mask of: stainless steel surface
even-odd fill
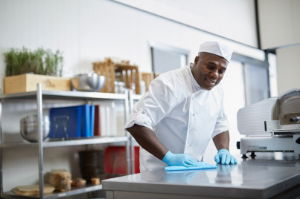
[[[39,82],[39,84],[37,84],[37,95],[36,93],[37,107],[38,125],[38,147],[39,155],[38,159],[39,165],[39,191],[40,189],[39,193],[40,199],[43,199],[44,197],[44,164],[44,160],[43,141],[43,130],[44,132],[43,125],[43,111],[42,92],[42,86]]]
[[[0,198],[2,198],[3,194],[3,149],[0,147],[0,194]],[[3,101],[1,98],[0,103],[0,146],[5,142],[3,140],[2,121],[2,107]]]
[[[240,141],[240,152],[241,154],[245,154],[249,152],[266,152],[270,151],[285,152],[294,152],[294,148],[293,139],[290,137],[281,137],[283,138],[277,137],[242,137]]]
[[[39,124],[38,116],[36,115],[27,115],[27,116],[21,119],[20,122],[20,132],[23,138],[28,141],[31,142],[37,142],[38,140],[39,133],[38,130],[38,122]],[[44,115],[42,120],[43,132],[43,140],[45,140],[49,134],[50,130],[50,124],[49,117],[48,115]]]
[[[266,135],[271,136],[271,133],[265,131],[264,121],[271,121],[272,119],[272,110],[275,104],[276,104],[277,98],[269,98],[256,103],[250,105],[240,109],[239,110],[237,114],[237,124],[238,130],[241,135]],[[277,126],[277,121],[276,124]]]
[[[123,142],[127,142],[128,138],[125,136],[121,137],[104,137],[94,138],[82,139],[74,140],[54,141],[50,141],[44,142],[44,148],[53,147],[58,147],[73,146],[99,144],[105,144]],[[21,143],[17,142],[15,143],[6,143],[1,145],[0,148],[19,147],[34,147],[38,145],[37,143],[28,143],[23,142]]]
[[[100,144],[110,143],[127,142],[128,140],[128,138],[124,136],[125,137],[104,137],[96,138],[84,139],[76,140],[58,141],[46,142],[44,143],[45,147],[55,147],[70,146],[83,145]]]
[[[299,120],[295,120],[295,118],[299,118],[300,116],[300,90],[295,89],[290,91],[289,91],[279,97],[276,104],[276,107],[274,107],[273,118],[273,120],[278,120],[280,121],[280,125],[285,125],[289,126],[291,124],[297,125],[298,123],[298,129],[300,129],[300,125]]]
[[[97,185],[93,186],[89,186],[82,188],[74,189],[70,191],[66,192],[57,193],[44,196],[45,199],[54,199],[59,198],[68,197],[76,195],[90,192],[95,191],[101,190],[102,189],[102,185]],[[8,199],[14,199],[18,198],[23,199],[27,198],[28,199],[36,199],[36,197],[18,196],[10,192],[7,193],[6,192],[3,198]]]
[[[87,73],[85,74],[80,74],[71,79],[71,83],[74,90],[75,89],[81,91],[97,91],[101,89],[105,84],[105,76],[99,75],[95,73]]]
[[[134,98],[132,99],[137,101],[141,99],[142,97],[142,95],[139,95],[133,94],[132,98]]]
[[[129,148],[129,162],[130,160],[129,166],[130,164],[129,170],[129,174],[134,174],[134,169],[135,171],[134,164],[135,166],[134,162],[135,162],[134,154],[133,137],[128,133],[130,135],[129,138],[129,144],[128,142]],[[133,91],[131,90],[129,90],[129,98],[128,96],[129,102],[129,114],[131,114],[133,109],[133,103],[134,97],[133,99],[134,94],[133,96]]]
[[[106,100],[104,99],[113,100],[124,100],[127,96],[124,94],[106,93],[96,92],[92,92],[72,91],[42,91],[43,97],[46,98],[69,98],[88,99],[97,99]],[[36,96],[36,92],[34,91],[32,92],[19,93],[3,95],[2,94],[1,99],[9,99],[28,98],[35,98]]]
[[[145,195],[152,194],[161,194],[166,198],[171,198],[167,195],[179,195],[183,198],[188,197],[194,198],[202,196],[221,198],[269,198],[277,195],[297,186],[300,188],[300,161],[292,155],[288,156],[285,154],[280,155],[271,153],[267,157],[265,153],[262,157],[259,156],[255,159],[245,160],[239,159],[240,164],[232,166],[220,166],[215,170],[186,171],[184,172],[167,172],[160,170],[110,179],[103,181],[103,189],[120,193],[123,192],[133,196],[137,193],[141,193]]]
[[[131,145],[130,142],[132,141],[131,136],[129,133],[129,132],[126,131],[126,135],[128,138],[128,144],[126,146],[126,158],[127,168],[127,172],[128,174],[132,174],[131,171],[131,152],[130,154],[131,148],[130,150]],[[128,117],[131,111],[130,106],[130,101],[131,101],[130,97],[130,93],[126,88],[125,93],[127,96],[126,100],[124,101],[125,113],[125,123],[127,123]]]

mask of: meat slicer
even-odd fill
[[[269,98],[246,107],[242,108],[238,111],[237,117],[238,129],[241,135],[244,135],[237,144],[238,149],[239,148],[243,158],[247,158],[246,154],[250,152],[252,157],[255,156],[255,152],[291,152],[299,157],[300,153],[300,90],[292,90],[276,98]]]

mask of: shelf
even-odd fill
[[[128,137],[124,136],[120,137],[105,137],[81,139],[68,140],[58,141],[45,141],[43,144],[44,148],[55,147],[75,146],[84,145],[96,144],[113,143],[124,142],[128,141]],[[38,146],[38,143],[20,142],[16,142],[12,143],[5,143],[0,145],[2,147],[0,148],[18,147],[37,146]]]
[[[47,147],[55,147],[70,146],[85,145],[96,144],[113,143],[121,142],[125,142],[129,139],[125,136],[123,137],[106,137],[96,138],[84,139],[74,140],[58,141],[54,141],[44,142],[44,146]]]
[[[96,92],[92,92],[72,91],[48,91],[46,90],[41,92],[44,98],[64,98],[91,99],[98,99],[117,100],[122,100],[126,99],[126,95],[124,94],[106,93]],[[13,94],[1,95],[0,99],[15,99],[34,98],[35,100],[36,95],[36,91],[31,91],[33,92],[29,92],[17,93]]]
[[[70,191],[66,192],[56,193],[44,196],[45,199],[52,199],[59,198],[68,197],[80,194],[87,193],[95,191],[102,190],[102,185],[94,185],[92,186],[87,186],[83,188],[74,189]],[[28,196],[23,196],[17,195],[11,192],[7,192],[9,193],[5,193],[3,198],[6,199],[32,199],[30,198],[35,199],[40,197]]]
[[[124,102],[124,118],[125,122],[129,111],[129,103],[132,98],[128,99],[132,92],[127,92],[123,94],[117,93],[86,92],[80,91],[56,91],[42,90],[40,85],[38,87],[38,91],[34,91],[28,92],[0,95],[0,99],[3,103],[3,107],[7,101],[10,106],[12,106],[16,103],[27,103],[32,104],[32,102],[36,102],[38,115],[42,115],[44,103],[49,104],[49,102],[54,103],[67,103],[75,101],[78,102],[90,103],[108,100],[113,101]],[[128,155],[130,152],[130,144],[131,140],[128,136],[116,137],[101,137],[77,138],[65,140],[55,139],[48,139],[40,143],[37,142],[33,143],[27,142],[26,140],[20,139],[20,136],[15,137],[11,136],[11,142],[8,138],[6,143],[0,143],[0,156],[1,156],[2,151],[8,151],[12,148],[21,148],[17,151],[22,151],[22,147],[36,147],[33,149],[38,151],[38,171],[40,182],[44,181],[44,154],[50,151],[44,150],[48,148],[75,146],[83,146],[92,145],[111,144],[118,143],[126,145],[125,150]],[[95,186],[89,186],[82,188],[74,189],[68,192],[56,193],[49,195],[45,195],[41,198],[50,199],[68,197],[72,198],[76,195],[95,191],[102,190],[102,185],[97,185]],[[10,192],[3,193],[3,181],[1,181],[3,177],[2,170],[2,166],[3,162],[2,157],[0,157],[0,188],[1,195],[0,198],[13,198],[11,199],[20,198],[27,199],[34,198],[39,198],[39,196],[34,197],[22,196],[17,195]],[[128,174],[132,169],[132,160],[127,156],[127,168]],[[5,138],[7,138],[3,134],[7,133],[16,134],[17,132],[4,132],[0,128],[0,138]],[[141,96],[135,96],[135,99],[139,99]],[[6,140],[2,139],[1,142]]]
[[[142,95],[137,95],[135,94],[132,96],[133,100],[140,100],[142,97]]]

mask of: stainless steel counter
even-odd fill
[[[110,179],[103,181],[103,189],[107,191],[107,199],[127,199],[168,198],[176,199],[183,198],[248,198],[295,198],[300,195],[300,160],[292,156],[277,156],[273,154],[265,154],[261,157],[245,160],[239,159],[238,165],[230,166],[219,165],[217,169],[211,170],[186,171],[176,172],[167,172],[160,170]]]

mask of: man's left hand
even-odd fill
[[[231,155],[227,149],[220,149],[216,155],[215,157],[215,161],[217,164],[228,165],[233,164],[237,164],[237,160]]]

